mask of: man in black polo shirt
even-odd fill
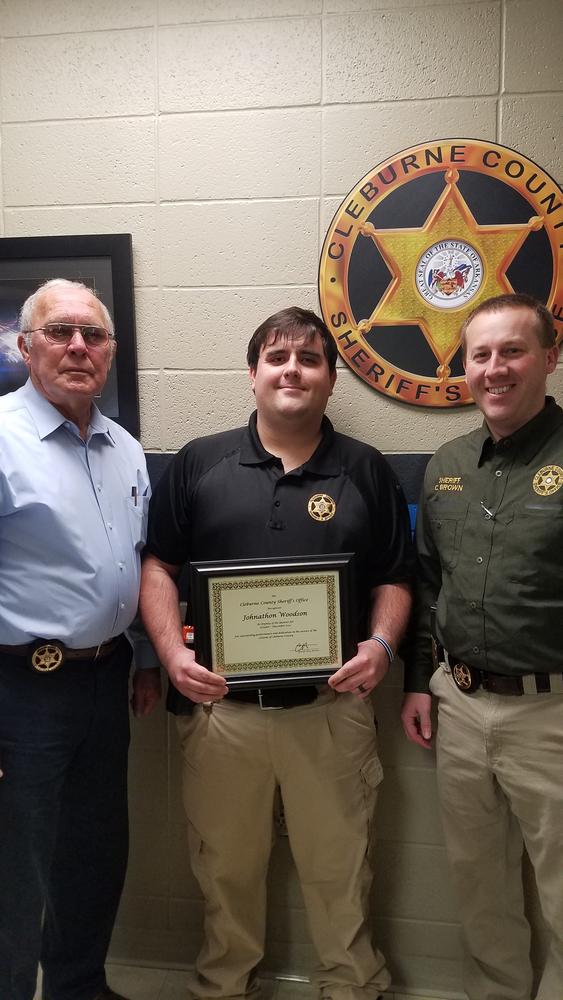
[[[559,354],[552,314],[529,296],[518,294],[492,298],[478,305],[462,328],[467,383],[485,419],[481,428],[442,447],[428,464],[417,524],[417,542],[420,575],[416,603],[417,646],[407,658],[403,723],[407,737],[425,748],[431,743],[431,692],[439,698],[438,783],[448,858],[458,894],[466,951],[464,986],[469,1000],[555,1000],[563,998],[563,618],[563,412],[545,392],[547,375],[555,371]],[[530,928],[525,917],[521,867],[523,839],[533,865],[543,914],[549,930],[549,948],[537,993],[531,989]],[[438,604],[433,630],[438,643],[438,668],[434,670],[430,639],[432,604]]]
[[[367,445],[335,433],[324,412],[336,378],[336,347],[324,323],[314,313],[294,307],[272,316],[259,327],[250,341],[247,360],[257,407],[248,426],[191,442],[174,458],[154,493],[141,597],[144,622],[172,682],[170,706],[177,715],[184,760],[184,798],[188,822],[191,863],[205,900],[205,939],[190,986],[190,995],[198,1000],[231,1000],[260,993],[255,969],[263,956],[267,868],[271,849],[274,794],[280,787],[291,846],[299,873],[312,935],[320,960],[317,980],[324,1000],[375,1000],[391,983],[382,954],[372,947],[368,918],[372,874],[369,859],[373,812],[381,773],[370,693],[385,675],[409,613],[410,540],[408,514],[401,490],[380,453]],[[199,665],[182,641],[176,580],[188,561],[353,552],[353,630],[358,652],[321,687],[282,688],[259,697],[257,692],[229,693],[225,679]],[[323,496],[325,505],[320,519],[315,498]]]

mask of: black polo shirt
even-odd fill
[[[329,418],[323,417],[321,442],[307,463],[285,474],[281,460],[266,451],[259,440],[254,412],[247,426],[189,442],[170,463],[155,490],[150,506],[147,551],[168,564],[181,565],[191,561],[353,552],[352,579],[354,641],[362,640],[368,633],[371,589],[380,585],[409,581],[412,565],[409,516],[402,490],[381,453],[367,444],[334,432]],[[335,515],[326,521],[315,520],[308,511],[309,500],[317,494],[327,494],[335,504]]]

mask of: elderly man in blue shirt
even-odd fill
[[[30,377],[24,386],[0,399],[0,997],[4,1000],[33,1000],[39,960],[43,968],[43,1000],[121,1000],[106,984],[104,964],[125,874],[128,846],[126,783],[129,734],[128,679],[132,650],[124,633],[137,612],[141,552],[145,539],[149,484],[142,447],[121,427],[101,414],[93,402],[104,386],[116,348],[111,318],[101,300],[82,284],[55,278],[42,286],[23,305],[18,343]],[[136,715],[147,715],[160,695],[158,671],[149,668],[134,674],[132,704]]]

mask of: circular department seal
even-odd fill
[[[465,381],[459,338],[460,326],[472,310],[486,298],[515,291],[526,292],[546,303],[553,313],[559,338],[563,332],[563,193],[552,178],[535,163],[510,148],[474,139],[438,139],[397,153],[366,174],[343,201],[328,229],[319,264],[319,295],[322,312],[343,359],[355,373],[376,390],[410,404],[449,408],[473,402]]]
[[[312,496],[308,502],[308,512],[311,517],[317,521],[322,522],[326,522],[334,517],[336,510],[336,503],[329,495],[320,493]]]
[[[477,294],[481,286],[483,275],[483,265],[480,257],[476,250],[466,242],[461,240],[444,240],[429,247],[422,255],[416,268],[416,286],[423,300],[439,308],[454,309],[472,300]]]
[[[540,469],[535,475],[533,481],[533,488],[536,493],[541,496],[549,496],[557,492],[563,485],[563,468],[556,465],[550,465]]]

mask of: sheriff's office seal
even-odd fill
[[[529,159],[506,147],[469,138],[431,141],[396,154],[374,168],[353,188],[335,215],[324,242],[319,269],[319,294],[323,315],[344,360],[365,382],[380,392],[412,404],[439,407],[457,406],[472,402],[464,377],[459,338],[461,325],[470,312],[487,297],[514,292],[526,292],[546,303],[553,313],[559,340],[563,332],[563,192],[549,175]]]
[[[549,496],[557,492],[563,485],[563,468],[556,465],[550,465],[540,469],[535,475],[533,481],[533,488],[536,493],[541,496]]]
[[[438,308],[455,309],[470,301],[478,294],[483,278],[483,263],[477,251],[467,242],[460,240],[444,240],[431,246],[421,257],[416,268],[416,286],[424,301],[429,302]]]
[[[336,510],[336,503],[329,495],[320,493],[312,496],[308,502],[308,512],[313,519],[320,522],[326,522],[334,517]]]

